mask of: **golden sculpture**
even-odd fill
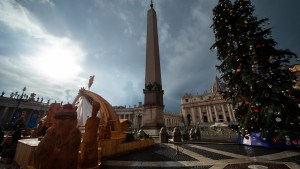
[[[53,125],[47,130],[45,137],[41,141],[37,147],[35,151],[34,158],[34,165],[36,169],[77,169],[77,164],[78,154],[80,143],[81,138],[79,129],[77,127],[77,117],[76,108],[69,104],[67,104],[59,108],[53,109],[54,115]]]
[[[83,88],[81,88],[77,96],[74,100],[72,105],[76,105],[76,104],[81,96],[86,97],[89,101],[90,103],[94,102],[98,102],[100,105],[100,113],[98,116],[100,119],[99,129],[98,136],[98,140],[105,139],[109,139],[112,137],[121,137],[121,134],[125,139],[125,136],[122,131],[119,119],[117,116],[115,111],[113,107],[103,98],[97,94],[90,91],[86,90]]]
[[[46,124],[47,123],[46,125],[49,127],[53,124],[55,120],[54,117],[54,111],[58,110],[61,106],[60,103],[51,103],[47,112],[47,116],[45,120]]]
[[[100,118],[97,117],[97,114],[100,108],[100,104],[97,102],[92,102],[92,112],[91,117],[90,117],[86,120],[85,129],[85,133],[84,133],[81,145],[81,153],[79,163],[80,168],[89,168],[98,166],[98,138],[97,136],[100,119]]]
[[[49,109],[48,113],[50,116],[48,121],[51,125],[37,147],[33,156],[33,167],[31,163],[27,168],[34,169],[62,169],[99,168],[98,165],[102,157],[107,157],[121,153],[143,148],[154,145],[154,140],[145,140],[132,144],[123,142],[126,137],[126,132],[123,131],[118,118],[114,109],[104,98],[93,92],[81,88],[73,103],[62,106],[55,104]],[[84,116],[89,116],[91,112],[91,117],[86,120],[86,124],[83,126],[78,126],[77,114],[76,110],[76,106],[79,106],[77,111],[81,114],[83,109]],[[84,104],[80,104],[82,100],[85,100],[85,105],[87,100],[92,106],[92,110],[89,105],[88,108],[79,108]],[[79,99],[80,97],[85,97],[85,99]],[[83,131],[80,133],[79,127]],[[100,112],[98,116],[96,112]]]

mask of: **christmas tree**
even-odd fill
[[[218,59],[221,63],[217,67],[221,74],[221,79],[223,83],[222,94],[226,99],[231,100],[234,107],[236,116],[240,123],[239,128],[240,132],[244,134],[255,132],[260,132],[263,140],[271,141],[279,143],[285,139],[291,139],[300,138],[300,109],[295,99],[293,86],[296,78],[294,74],[289,71],[289,64],[291,59],[298,56],[288,50],[276,49],[277,42],[271,37],[271,28],[265,28],[269,24],[267,18],[263,19],[259,19],[253,15],[254,7],[249,0],[237,0],[233,2],[230,0],[219,0],[218,4],[213,10],[213,23],[212,27],[215,35],[215,42],[211,48],[217,50]]]

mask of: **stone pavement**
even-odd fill
[[[262,147],[254,147],[236,144],[225,140],[221,140],[213,142],[210,140],[206,140],[199,142],[178,144],[168,143],[161,144],[157,143],[155,146],[142,150],[132,152],[108,159],[103,159],[101,169],[161,169],[165,168],[170,169],[172,168],[179,169],[250,169],[300,169],[300,149],[295,150],[266,148]],[[17,167],[0,163],[0,169],[17,169]]]
[[[275,149],[260,147],[254,147],[230,143],[215,143],[204,142],[200,143],[188,143],[176,145],[171,143],[157,144],[153,147],[125,154],[108,159],[104,159],[102,164],[101,169],[159,169],[163,168],[188,169],[252,169],[300,169],[300,150]]]

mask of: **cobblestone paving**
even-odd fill
[[[129,154],[131,155],[123,155],[109,159],[108,160],[128,161],[195,161],[197,160],[193,158],[184,154],[176,155],[176,150],[175,150],[164,145],[155,145],[155,146],[142,150],[136,151]]]
[[[177,169],[208,169],[212,166],[201,166],[185,167],[162,167],[164,166],[160,167],[121,167],[117,166],[119,167],[109,166],[103,166],[99,168],[102,169],[174,169],[172,168]]]
[[[277,160],[275,161],[288,162],[293,162],[298,164],[299,166],[300,164],[300,155],[296,156],[290,157],[289,158],[285,158]]]
[[[265,167],[265,168],[272,169],[288,169],[290,168],[283,164],[277,164],[267,163],[253,162],[255,163],[250,163],[234,164],[230,164],[223,168],[226,169],[243,169],[256,168],[260,168],[259,166],[261,166],[261,168]]]
[[[125,169],[160,169],[164,168],[169,169],[173,168],[178,169],[207,169],[211,167],[206,165],[200,166],[180,166],[176,167],[172,166],[143,166],[143,162],[147,162],[170,161],[198,161],[183,152],[186,150],[188,150],[203,156],[210,159],[215,160],[235,159],[235,158],[221,154],[193,147],[191,144],[183,144],[179,145],[180,155],[176,155],[176,151],[175,149],[163,144],[161,145],[157,144],[156,146],[127,154],[125,154],[106,160],[115,161],[137,161],[142,162],[140,166],[116,166],[110,165],[100,167],[103,169],[118,169],[116,168]],[[200,143],[199,146],[205,147],[221,151],[248,156],[249,157],[256,157],[265,155],[269,155],[286,151],[300,152],[300,150],[276,149],[260,147],[253,147],[244,145],[232,144],[212,144]],[[290,157],[277,160],[267,162],[257,162],[243,163],[243,161],[239,164],[232,164],[224,165],[225,169],[248,169],[250,165],[259,166],[264,166],[270,169],[289,169],[285,164],[279,164],[274,162],[292,162],[300,165],[300,155],[296,156]]]
[[[271,154],[278,153],[285,151],[287,151],[287,149],[271,148],[259,147],[253,147],[245,145],[227,145],[221,146],[217,144],[198,144],[201,146],[210,148],[214,149],[228,152],[237,154],[244,155],[250,157],[260,156],[265,155]],[[296,151],[298,150],[294,150],[292,151]]]
[[[100,169],[169,169],[173,168],[176,169],[208,169],[212,167],[216,167],[215,162],[220,166],[221,163],[225,169],[239,169],[260,168],[256,166],[264,166],[270,169],[289,169],[287,165],[278,162],[293,162],[292,169],[298,169],[300,164],[300,155],[293,156],[291,157],[285,156],[285,152],[281,154],[282,158],[277,159],[273,161],[248,161],[248,163],[245,163],[244,159],[239,159],[216,153],[205,150],[192,147],[192,144],[183,144],[179,146],[180,155],[176,155],[176,150],[172,147],[173,145],[156,144],[155,146],[145,149],[125,154],[119,156],[104,160],[103,166],[100,167]],[[300,153],[300,150],[277,149],[260,147],[254,147],[242,145],[234,144],[210,144],[202,143],[197,145],[208,148],[230,153],[244,155],[250,157],[258,157],[264,155],[271,155],[275,153],[279,153],[285,151],[295,152]],[[198,154],[205,157],[214,160],[209,163],[203,163],[203,160],[197,160],[195,154]],[[0,162],[0,169],[17,169],[9,165],[5,165]],[[191,156],[185,154],[184,150],[188,150],[194,152],[190,154]],[[105,160],[111,161],[105,167]],[[227,164],[228,160],[234,162],[231,164]],[[122,163],[115,164],[119,161]],[[179,161],[180,165],[176,166]],[[123,163],[122,161],[127,161]]]
[[[214,160],[229,159],[233,159],[233,157],[231,157],[223,155],[216,153],[215,153],[208,151],[192,147],[191,147],[188,145],[182,145],[179,147],[183,148],[185,148],[181,151],[185,151],[183,150],[186,149],[187,149],[196,153],[202,155],[206,157]]]

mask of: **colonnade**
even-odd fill
[[[191,122],[191,124],[203,123],[208,122],[208,123],[213,122],[235,122],[237,121],[233,111],[232,105],[228,103],[216,103],[218,104],[205,105],[191,106],[187,106],[182,109],[182,111],[186,124],[187,122],[187,115],[189,115],[192,117]]]

